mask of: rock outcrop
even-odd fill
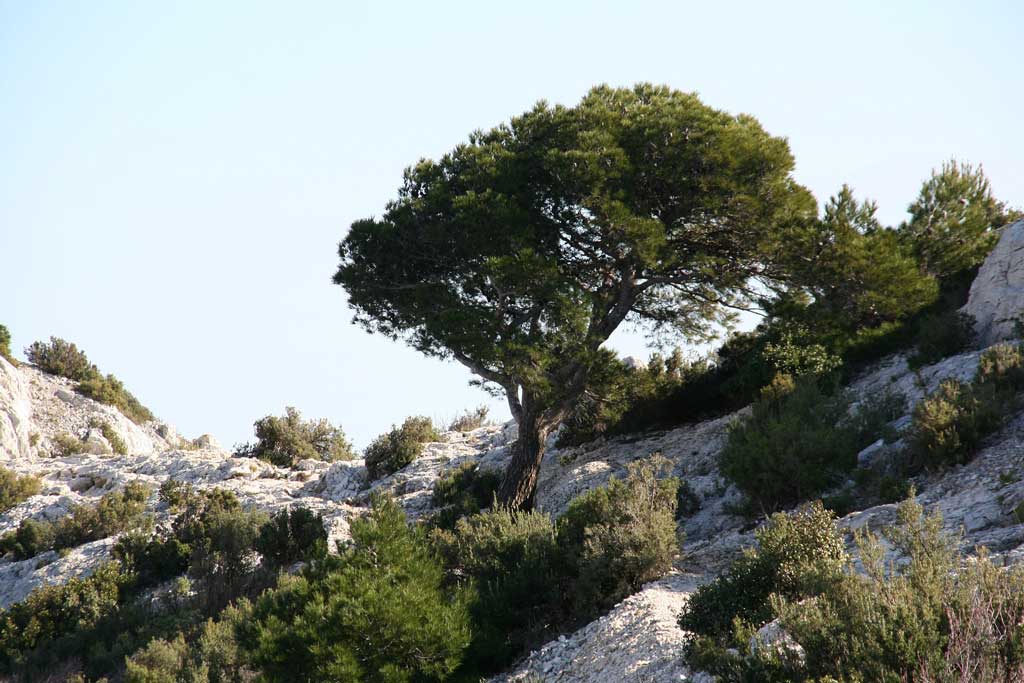
[[[983,264],[971,286],[968,303],[961,310],[975,318],[979,343],[984,347],[1015,336],[1018,324],[1024,324],[1024,219],[1004,227],[996,247]]]

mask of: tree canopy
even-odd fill
[[[422,160],[407,170],[397,198],[389,203],[382,217],[356,221],[339,249],[341,263],[333,281],[345,287],[357,321],[370,330],[405,340],[427,355],[454,358],[503,391],[520,426],[520,440],[498,497],[516,505],[530,504],[545,436],[559,424],[585,387],[600,346],[627,319],[671,327],[693,340],[702,338],[758,297],[754,280],[777,277],[778,226],[815,218],[814,198],[791,178],[794,162],[786,139],[769,135],[753,116],[729,114],[704,105],[696,95],[645,84],[631,88],[595,87],[574,107],[541,104],[493,130],[478,132],[439,160]]]

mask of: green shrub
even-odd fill
[[[457,668],[471,635],[466,593],[447,591],[444,571],[420,530],[410,528],[400,507],[391,500],[375,498],[370,515],[352,521],[352,540],[338,557],[330,556],[315,564],[300,577],[285,577],[277,589],[264,594],[255,605],[253,617],[240,626],[242,641],[251,652],[252,660],[270,681],[333,680],[378,682],[443,680]]]
[[[171,510],[178,510],[183,508],[188,502],[194,498],[196,494],[193,488],[190,484],[172,478],[168,478],[159,486],[158,495],[160,501],[168,505]]]
[[[145,523],[144,510],[149,494],[148,488],[137,482],[129,482],[123,490],[105,494],[95,506],[75,505],[70,509],[68,514],[55,522],[37,521],[30,519],[23,520],[17,529],[0,537],[0,551],[12,553],[16,559],[23,560],[49,550],[59,550],[76,546],[110,536]]]
[[[113,555],[127,571],[132,573],[135,587],[140,588],[152,586],[184,574],[188,570],[191,548],[174,537],[167,539],[154,536],[147,531],[135,530],[124,534],[119,538],[112,551]]]
[[[719,457],[721,473],[737,485],[757,510],[772,511],[791,506],[812,497],[841,480],[856,464],[859,442],[858,436],[846,421],[850,400],[843,394],[830,395],[822,391],[818,382],[808,378],[795,383],[780,376],[752,407],[751,415],[731,425],[727,443]]]
[[[440,436],[429,417],[408,417],[400,427],[394,427],[388,432],[377,437],[365,450],[365,462],[370,479],[376,479],[393,473],[413,462],[421,453],[423,443],[440,440]]]
[[[81,439],[69,434],[58,434],[52,438],[53,450],[53,454],[58,457],[66,457],[86,452],[87,448],[86,443]]]
[[[966,463],[973,456],[983,437],[997,427],[1001,419],[1001,413],[991,403],[979,397],[973,385],[954,380],[948,380],[941,383],[936,391],[919,402],[914,411],[910,442],[917,464],[924,467],[932,467]]]
[[[668,461],[659,458],[651,461],[630,463],[628,477],[622,480],[612,477],[607,486],[593,490],[574,499],[556,524],[558,544],[572,568],[575,597],[574,615],[577,619],[589,617],[611,606],[637,590],[645,583],[661,576],[670,569],[678,548],[675,519],[678,479],[658,479],[658,473],[668,468]]]
[[[285,567],[295,563],[323,557],[327,551],[327,536],[322,515],[303,507],[298,507],[279,511],[261,527],[254,547],[262,556],[264,561],[275,567]]]
[[[100,429],[103,436],[110,444],[114,453],[123,455],[127,453],[127,446],[113,427],[107,422],[98,419],[94,419],[89,422],[91,427]]]
[[[313,459],[326,461],[349,460],[355,457],[341,427],[332,426],[326,419],[303,421],[299,412],[294,407],[287,407],[283,417],[267,416],[254,422],[257,443],[240,446],[236,449],[236,456],[262,459],[280,467],[293,467],[301,459]]]
[[[776,513],[756,533],[757,547],[746,551],[732,565],[727,573],[700,587],[691,597],[680,619],[680,626],[717,645],[728,644],[736,620],[757,628],[773,618],[770,595],[777,594],[797,600],[817,594],[840,579],[847,557],[843,540],[837,529],[834,515],[818,501],[789,513]]]
[[[676,499],[676,519],[679,520],[691,517],[699,511],[701,507],[701,499],[692,488],[688,481],[680,481],[677,492]]]
[[[107,563],[86,578],[72,578],[66,583],[41,587],[32,592],[25,600],[13,604],[0,613],[0,671],[12,673],[21,669],[31,651],[74,631],[88,629],[117,608],[119,591],[126,580],[115,563]]]
[[[575,628],[668,570],[678,549],[674,517],[677,482],[673,479],[660,480],[655,477],[664,463],[657,460],[633,465],[626,480],[611,479],[608,486],[578,497],[554,526],[547,515],[536,512],[513,512],[501,507],[457,520],[453,530],[435,529],[432,537],[453,576],[476,587],[478,597],[473,606],[474,636],[462,671],[467,676],[488,674],[502,669],[527,650],[556,634]]]
[[[98,369],[88,359],[85,353],[79,350],[75,344],[56,337],[51,336],[49,344],[37,341],[25,349],[25,353],[28,360],[44,372],[80,382],[95,377],[99,374]]]
[[[123,414],[134,422],[138,424],[154,419],[154,415],[134,397],[114,375],[110,374],[104,376],[98,374],[81,381],[76,390],[81,394],[99,402],[114,406]]]
[[[495,493],[501,481],[501,475],[497,472],[489,470],[481,470],[476,463],[465,463],[442,474],[435,482],[432,493],[432,503],[437,512],[433,520],[436,525],[443,528],[452,528],[457,520],[463,517],[475,514],[487,507],[493,502]]]
[[[448,431],[468,432],[480,428],[488,423],[489,408],[486,406],[480,406],[474,409],[466,411],[452,420],[448,427]]]
[[[10,469],[0,467],[0,514],[3,513],[32,496],[40,493],[42,487],[40,478],[30,475],[20,476]]]
[[[7,327],[1,324],[0,325],[0,357],[2,357],[13,365],[17,366],[17,362],[13,357],[10,346],[11,340],[11,336]]]
[[[1008,394],[1012,394],[1024,389],[1024,345],[1003,343],[993,346],[982,353],[979,359],[978,371],[976,382],[982,385],[991,385]]]
[[[974,327],[976,322],[972,316],[958,311],[946,311],[924,317],[920,324],[917,336],[916,351],[908,360],[909,368],[914,369],[935,363],[943,359],[957,354],[969,347],[976,337]]]

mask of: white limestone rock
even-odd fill
[[[20,370],[0,356],[0,461],[30,457],[32,451],[30,427],[32,413],[31,396],[28,384]]]
[[[971,286],[968,302],[961,310],[975,318],[979,345],[989,346],[999,341],[1015,337],[1015,323],[1024,316],[1024,219],[1004,227],[997,245],[984,262]]]

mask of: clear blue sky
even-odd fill
[[[253,419],[293,404],[308,415],[339,421],[359,445],[411,413],[445,417],[481,402],[503,406],[467,385],[468,373],[353,327],[342,290],[329,282],[336,265],[335,247],[353,220],[380,213],[399,185],[403,167],[422,157],[437,157],[478,128],[493,126],[541,99],[572,104],[593,84],[650,81],[697,93],[711,106],[756,115],[771,133],[788,136],[797,160],[797,175],[822,201],[845,181],[878,202],[884,222],[897,223],[929,170],[951,156],[984,164],[999,197],[1024,206],[1024,59],[1019,45],[1024,13],[1020,2],[519,2],[515,3],[449,2],[32,2],[0,0],[0,321],[12,330],[16,350],[52,334],[76,341],[103,370],[116,373],[154,411],[190,436],[211,431],[227,445],[249,438]],[[637,336],[618,335],[617,347],[634,354],[643,348]]]

